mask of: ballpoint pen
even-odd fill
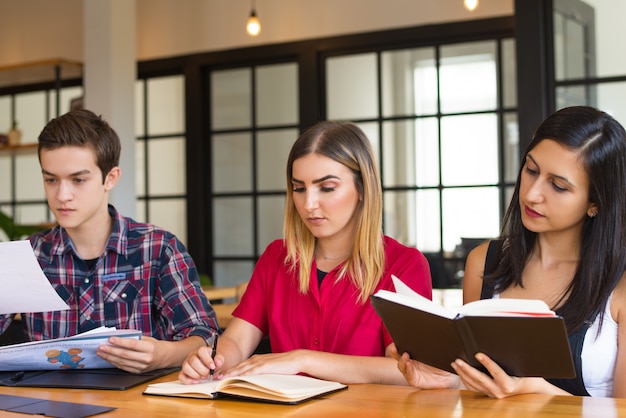
[[[217,342],[219,334],[214,334],[213,340],[212,343],[212,349],[211,358],[214,359],[216,354]],[[210,381],[214,380],[213,379],[215,369],[213,368],[214,369],[210,369]]]

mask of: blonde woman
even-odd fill
[[[306,130],[293,145],[287,163],[287,192],[283,239],[272,242],[259,259],[242,300],[233,314],[234,318],[220,338],[214,360],[209,347],[203,347],[189,355],[183,365],[179,378],[184,383],[193,383],[208,376],[212,370],[215,377],[264,373],[301,374],[348,383],[374,383],[407,384],[388,350],[393,341],[369,303],[369,296],[379,289],[393,289],[391,274],[398,276],[418,293],[430,298],[432,293],[430,272],[426,259],[417,249],[407,247],[382,234],[382,194],[380,180],[368,138],[356,125],[346,122],[321,122]],[[250,356],[264,337],[269,337],[272,353]]]

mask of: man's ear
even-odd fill
[[[104,186],[106,191],[110,191],[117,183],[121,175],[121,169],[118,167],[113,167],[105,177],[104,182]]]

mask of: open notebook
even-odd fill
[[[276,403],[295,404],[343,389],[348,386],[337,382],[322,380],[300,375],[262,374],[258,375],[242,376],[226,378],[222,380],[204,381],[196,384],[186,385],[178,381],[158,383],[148,385],[143,394],[148,395],[156,395],[213,399],[224,397],[232,397],[258,401]]]

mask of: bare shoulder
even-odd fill
[[[487,241],[474,248],[468,255],[466,259],[463,286],[463,301],[466,303],[479,299],[481,292],[484,272],[484,268],[487,252],[489,245],[489,241]]]
[[[611,313],[614,319],[619,323],[621,318],[626,324],[626,272],[622,277],[615,288],[612,296],[611,305]]]

